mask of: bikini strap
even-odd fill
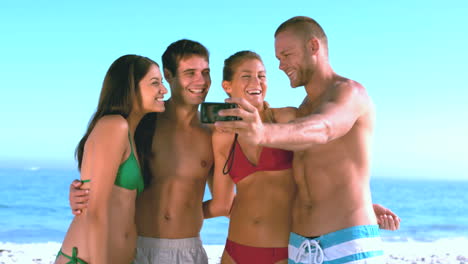
[[[133,153],[133,148],[131,138],[130,132],[128,132],[129,143],[131,148],[131,153]],[[91,181],[91,179],[87,179],[85,180],[81,180],[82,183],[87,183]]]
[[[237,142],[238,134],[236,133],[227,159],[225,164],[223,168],[223,174],[226,175],[231,171],[234,160],[235,148],[235,146]]]
[[[131,153],[133,153],[133,147],[131,137],[130,132],[128,132],[129,143],[131,148]]]

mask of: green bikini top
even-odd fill
[[[114,184],[118,186],[126,189],[133,190],[137,189],[137,194],[139,194],[143,191],[144,187],[144,182],[140,168],[138,162],[135,157],[132,144],[130,138],[130,133],[129,135],[129,141],[131,149],[131,152],[129,156],[119,167]],[[84,180],[81,182],[88,182],[91,180]]]
[[[117,186],[131,190],[137,189],[138,194],[142,192],[144,188],[144,182],[140,168],[138,162],[135,157],[133,147],[130,138],[130,133],[129,135],[129,143],[131,148],[131,152],[127,160],[120,165],[117,174],[116,179],[114,183]]]

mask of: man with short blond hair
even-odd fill
[[[275,53],[280,63],[279,68],[286,73],[292,87],[304,86],[307,94],[299,108],[297,118],[287,124],[263,124],[257,110],[245,100],[238,98],[227,99],[228,102],[237,103],[241,108],[223,111],[222,115],[235,115],[241,117],[243,121],[219,122],[215,125],[222,130],[238,133],[241,138],[251,144],[284,149],[294,151],[293,172],[297,190],[293,205],[293,221],[289,249],[289,263],[353,263],[382,263],[383,250],[376,218],[373,209],[369,184],[370,146],[374,123],[374,108],[366,89],[359,83],[336,74],[331,67],[328,60],[328,42],[324,31],[316,21],[307,17],[294,17],[281,24],[275,34]]]

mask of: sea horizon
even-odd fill
[[[465,193],[468,188],[468,181],[458,180],[371,177],[371,190],[374,203],[379,203],[391,209],[402,219],[400,229],[396,231],[381,230],[384,250],[389,253],[386,263],[425,263],[425,260],[433,259],[443,263],[461,263],[468,258],[468,254],[465,248],[468,243],[468,198]],[[29,167],[25,169],[12,169],[0,168],[0,242],[0,263],[31,263],[31,259],[35,263],[53,263],[54,256],[59,248],[73,216],[68,203],[68,192],[71,181],[79,177],[77,169],[48,169],[36,167]],[[225,216],[205,220],[200,234],[203,244],[209,255],[210,263],[218,263],[226,240],[229,222]],[[211,199],[210,191],[206,188],[204,200]]]
[[[382,204],[398,214],[402,220],[400,231],[390,231],[382,230],[383,241],[394,242],[417,241],[425,242],[436,241],[440,239],[463,238],[468,238],[468,198],[464,191],[468,188],[468,181],[459,180],[395,178],[383,177],[371,177],[371,187],[373,202]],[[31,167],[26,169],[10,169],[0,168],[0,179],[3,183],[0,188],[0,242],[26,243],[61,242],[70,222],[73,217],[68,204],[68,191],[71,181],[79,177],[77,169],[48,169]],[[202,240],[208,245],[220,245],[225,243],[229,221],[225,216],[211,219],[205,219],[201,234]],[[210,199],[211,195],[207,187],[204,200]]]

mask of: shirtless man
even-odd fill
[[[137,197],[136,206],[136,219],[138,235],[137,248],[135,263],[141,264],[152,263],[208,263],[207,256],[203,248],[199,235],[203,221],[202,203],[207,177],[211,173],[213,162],[213,155],[211,145],[211,132],[209,128],[201,124],[197,108],[204,101],[211,84],[209,64],[209,55],[207,49],[200,43],[188,40],[180,40],[171,44],[164,53],[162,57],[165,78],[169,84],[171,91],[171,98],[167,99],[165,112],[157,114],[156,118],[143,120],[138,127],[153,127],[149,132],[149,138],[136,138],[136,142],[142,144],[140,149],[144,149],[144,144],[152,141],[150,152],[141,162],[145,179],[145,189],[142,194]],[[79,191],[72,187],[70,197],[73,210],[76,215],[81,208],[86,206],[86,197],[83,190]],[[77,208],[78,198],[82,204]]]
[[[241,117],[243,121],[219,122],[215,124],[218,129],[236,133],[251,144],[285,149],[294,151],[293,172],[297,190],[293,205],[293,222],[289,245],[289,263],[321,263],[326,260],[335,263],[382,263],[382,250],[377,222],[373,210],[369,184],[370,144],[373,127],[374,112],[372,103],[364,87],[360,84],[335,73],[328,62],[328,48],[326,36],[319,24],[309,17],[294,17],[280,25],[275,34],[275,52],[280,64],[279,68],[287,74],[292,87],[304,86],[308,94],[298,109],[297,118],[289,123],[263,124],[256,108],[242,98],[232,98],[225,101],[238,104],[240,108],[222,111],[220,115],[235,115]]]

